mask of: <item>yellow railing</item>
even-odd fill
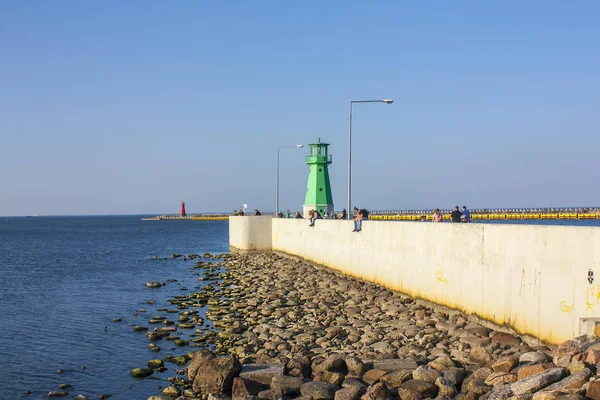
[[[572,220],[591,219],[600,219],[600,214],[594,213],[474,213],[470,215],[472,220],[526,220],[557,219],[568,219]],[[423,215],[424,215],[429,222],[432,218],[432,214],[377,214],[368,216],[370,220],[388,220],[411,221],[419,221]],[[450,214],[443,214],[443,220],[450,220]]]

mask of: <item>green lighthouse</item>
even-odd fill
[[[321,142],[319,137],[317,142],[309,145],[310,149],[310,154],[306,156],[306,164],[309,165],[309,174],[305,201],[303,207],[304,218],[308,217],[309,210],[317,210],[322,216],[325,211],[329,213],[334,211],[330,181],[328,170],[328,165],[332,163],[332,155],[327,153],[329,144]]]

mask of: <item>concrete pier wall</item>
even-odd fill
[[[600,237],[600,228],[558,226],[431,223],[371,221],[364,222],[362,233],[352,233],[352,221],[318,220],[315,227],[309,227],[307,220],[273,219],[269,217],[231,217],[230,222],[230,245],[245,250],[277,250],[303,258],[412,296],[478,316],[495,324],[509,326],[520,334],[530,335],[551,344],[557,344],[579,335],[581,318],[600,317],[600,274]],[[595,279],[589,284],[587,273],[591,270]]]
[[[272,223],[271,225],[272,216],[231,216],[229,219],[229,241],[230,245],[242,250],[272,250]]]

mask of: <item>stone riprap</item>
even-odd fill
[[[555,348],[528,345],[517,336],[484,327],[462,314],[449,315],[417,303],[410,297],[298,260],[271,253],[233,254],[223,262],[226,270],[215,283],[202,291],[174,299],[172,303],[177,304],[182,318],[194,322],[196,315],[191,308],[196,303],[209,306],[205,317],[214,323],[215,331],[197,330],[192,336],[192,344],[207,349],[183,357],[184,362],[191,359],[185,379],[173,380],[173,387],[180,387],[185,398],[275,399],[284,398],[311,399],[388,399],[419,400],[428,398],[470,400],[480,399],[555,400],[600,399],[600,380],[596,381],[600,358],[600,343],[586,337],[578,337]]]

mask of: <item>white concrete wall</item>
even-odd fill
[[[241,250],[272,250],[272,216],[229,216],[229,242],[231,246]]]
[[[257,234],[263,248],[267,249],[268,233],[261,230],[271,228],[272,249],[292,254],[409,295],[477,315],[499,325],[509,325],[519,333],[531,335],[549,343],[557,344],[578,335],[579,318],[600,317],[600,228],[530,225],[426,223],[387,221],[364,221],[362,232],[352,233],[352,221],[318,220],[314,227],[308,227],[308,220],[272,219],[272,225],[250,221],[252,226],[240,224],[245,236]],[[244,245],[257,246],[254,239],[239,239],[233,231],[237,230],[236,219],[231,219],[230,234],[239,243],[235,247],[245,249]],[[593,284],[588,284],[587,275],[591,268],[595,276]]]

